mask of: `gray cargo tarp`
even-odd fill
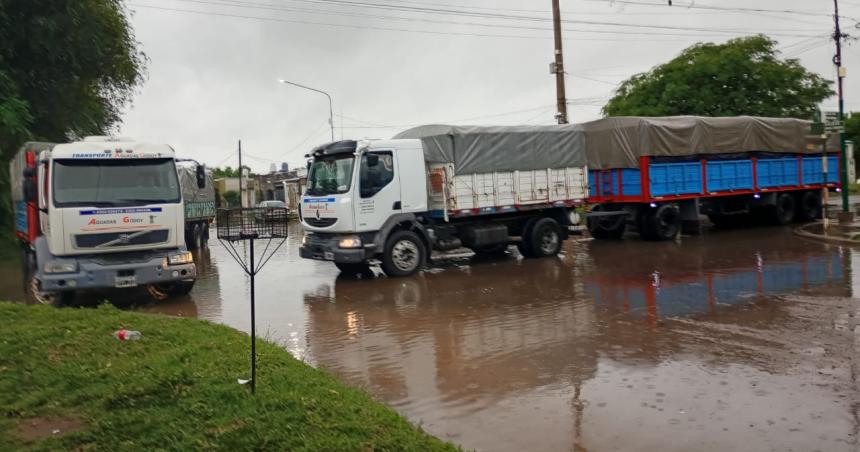
[[[495,126],[489,127],[437,125],[421,126],[401,132],[393,138],[420,138],[424,146],[425,160],[434,163],[454,163],[457,173],[474,173],[583,166],[586,158],[588,166],[595,169],[622,168],[638,168],[640,156],[682,156],[752,152],[797,153],[821,153],[820,146],[807,146],[811,122],[787,118],[678,116],[674,117],[610,117],[582,124],[539,126]]]
[[[586,165],[584,135],[578,125],[541,126],[468,126],[428,125],[410,129],[396,135],[394,139],[422,139],[426,161],[432,163],[453,163],[457,174],[486,173],[498,171],[535,170],[550,168],[581,167]]]
[[[207,169],[206,174],[206,184],[204,188],[198,188],[196,174],[198,162],[187,160],[177,160],[176,165],[180,186],[185,207],[186,219],[211,218],[215,216],[215,194],[211,171]]]
[[[783,118],[767,118],[743,116],[737,117],[710,117],[679,116],[675,117],[610,117],[582,124],[585,135],[589,167],[597,169],[639,167],[639,156],[682,156],[747,152],[802,153],[820,152],[820,149],[807,149],[806,144],[811,122],[797,119]]]

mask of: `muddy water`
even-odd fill
[[[671,243],[615,242],[567,242],[562,258],[524,261],[512,256],[498,260],[449,262],[411,278],[356,280],[339,277],[331,264],[301,260],[297,255],[301,232],[293,228],[293,234],[258,277],[258,333],[279,342],[298,357],[329,370],[347,382],[362,387],[432,433],[478,450],[856,450],[858,430],[857,344],[860,301],[852,298],[860,281],[850,270],[860,259],[851,249],[799,240],[787,228],[721,232]],[[122,294],[122,302],[146,311],[199,317],[248,330],[247,279],[216,240],[209,251],[197,256],[204,274],[189,298],[156,304]]]

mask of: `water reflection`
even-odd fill
[[[314,360],[352,383],[363,386],[434,433],[480,449],[496,450],[596,448],[630,448],[648,444],[656,450],[684,450],[689,448],[655,432],[713,445],[703,450],[778,448],[787,446],[828,444],[831,451],[845,449],[854,429],[845,400],[855,394],[805,388],[817,364],[847,369],[834,350],[809,358],[810,342],[850,348],[850,338],[816,336],[808,327],[832,329],[833,318],[850,310],[850,254],[841,248],[799,241],[788,232],[781,229],[721,234],[660,245],[637,242],[583,243],[568,246],[565,258],[534,261],[504,260],[451,268],[404,279],[381,279],[370,282],[340,278],[305,295],[308,348]],[[846,384],[839,370],[827,384]],[[791,435],[794,429],[813,430],[812,436]],[[743,430],[727,442],[724,431]],[[620,433],[618,419],[630,421]]]
[[[860,278],[852,271],[859,253],[836,246],[803,241],[784,228],[729,231],[664,244],[635,241],[566,243],[562,259],[520,260],[513,256],[495,260],[461,261],[440,265],[411,278],[358,280],[340,277],[331,263],[302,260],[297,256],[302,232],[294,222],[288,240],[257,277],[257,334],[279,343],[296,356],[334,372],[344,380],[367,389],[430,432],[482,450],[788,450],[854,450],[857,428],[854,406],[860,406],[853,378],[856,373],[855,329]],[[201,275],[190,296],[161,302],[126,292],[107,295],[120,306],[173,315],[198,317],[249,330],[248,278],[214,237],[209,248],[195,255]],[[17,264],[7,262],[0,285],[7,300],[20,286]]]

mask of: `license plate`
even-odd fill
[[[329,251],[325,251],[324,254],[324,259],[327,260],[334,260],[334,256],[333,252]]]
[[[115,279],[115,287],[120,288],[133,287],[137,286],[136,276],[116,276]]]

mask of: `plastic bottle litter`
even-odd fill
[[[114,332],[113,335],[115,338],[121,341],[126,341],[139,340],[143,335],[138,331],[121,329]]]

